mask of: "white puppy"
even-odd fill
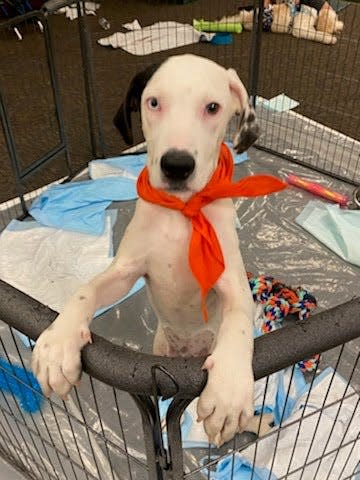
[[[198,401],[198,414],[211,441],[219,445],[233,437],[236,432],[244,430],[253,413],[253,374],[252,370],[254,306],[238,244],[238,238],[235,228],[235,212],[231,198],[216,200],[201,209],[216,232],[223,253],[225,269],[207,297],[208,323],[204,322],[201,310],[201,297],[199,286],[190,270],[188,258],[189,242],[192,229],[190,221],[180,212],[147,202],[140,198],[137,202],[135,213],[125,233],[112,266],[76,292],[52,325],[38,339],[33,355],[33,369],[46,396],[53,391],[64,398],[79,380],[81,370],[80,351],[91,339],[89,325],[97,308],[114,303],[127,293],[139,277],[145,276],[149,299],[159,321],[154,343],[154,354],[173,356],[194,356],[209,355],[204,365],[208,372],[208,382]],[[246,90],[234,70],[228,70],[207,59],[191,55],[171,57],[159,66],[150,67],[136,76],[132,82],[125,101],[115,118],[115,122],[129,144],[132,140],[130,112],[141,109],[142,125],[147,145],[149,179],[152,186],[166,191],[185,201],[207,184],[217,166],[219,152],[228,122],[235,113],[240,115],[240,128],[234,140],[235,149],[245,151],[257,137],[258,131],[254,112],[250,106]]]

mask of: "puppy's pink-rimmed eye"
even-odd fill
[[[159,110],[160,108],[160,104],[157,98],[155,97],[151,97],[147,100],[147,104],[149,108],[149,109],[154,110]]]
[[[211,115],[215,115],[219,110],[220,109],[220,105],[216,102],[212,102],[208,104],[205,109],[207,113]]]

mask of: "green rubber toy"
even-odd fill
[[[233,22],[226,23],[222,23],[215,21],[206,21],[202,19],[198,20],[194,19],[193,22],[193,26],[196,30],[206,32],[215,32],[238,33],[242,33],[242,24]]]

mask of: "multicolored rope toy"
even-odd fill
[[[316,299],[305,290],[300,287],[294,289],[277,280],[270,276],[262,275],[255,277],[250,273],[248,273],[249,284],[255,301],[262,304],[264,308],[264,321],[261,327],[262,334],[265,334],[280,328],[285,317],[289,314],[297,314],[300,320],[308,320],[311,311],[317,306]],[[317,355],[311,358],[297,363],[299,367],[302,371],[313,371],[316,367],[319,361],[321,355]]]

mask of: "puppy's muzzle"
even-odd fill
[[[195,168],[195,161],[192,155],[187,152],[188,151],[174,149],[170,149],[161,157],[160,164],[161,170],[163,175],[170,185],[176,185],[183,184],[193,172]]]

